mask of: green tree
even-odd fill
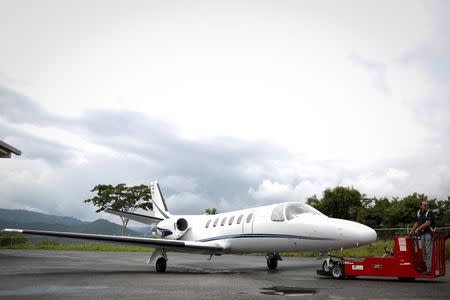
[[[314,195],[313,196],[308,198],[306,202],[307,204],[312,206],[320,211],[322,211],[321,206],[321,201],[316,197],[318,196]]]
[[[97,193],[94,197],[84,200],[85,203],[91,203],[97,208],[96,213],[101,212],[108,208],[115,210],[133,213],[139,208],[146,210],[153,209],[151,198],[150,187],[142,184],[142,185],[128,187],[123,183],[115,186],[111,185],[97,185],[90,191]],[[122,234],[123,236],[129,220],[129,218],[120,216],[122,223]]]
[[[433,199],[429,200],[427,196],[423,194],[414,193],[399,200],[398,198],[393,198],[389,205],[384,212],[385,216],[383,222],[384,227],[411,227],[415,223],[416,219],[416,215],[421,201],[428,201],[430,209],[436,209],[436,201]]]
[[[210,215],[218,214],[218,210],[215,208],[208,208],[206,209],[205,210],[205,214]]]
[[[363,196],[360,192],[352,187],[351,188],[339,186],[332,189],[326,189],[323,194],[323,198],[319,200],[316,196],[307,199],[307,203],[311,205],[316,208],[329,217],[353,220],[356,220],[359,211],[362,206],[362,202]]]
[[[315,195],[307,199],[307,203],[319,210],[328,216],[353,220],[367,225],[373,228],[409,228],[416,222],[416,215],[421,201],[428,201],[429,207],[434,213],[437,227],[445,227],[450,226],[450,196],[445,200],[430,199],[426,194],[413,193],[402,198],[393,197],[391,200],[385,197],[381,198],[368,198],[353,188],[337,187],[332,189],[326,189],[323,194],[323,198],[320,199]],[[385,238],[389,238],[396,234],[405,234],[405,229],[396,231],[379,231]]]
[[[384,226],[386,221],[385,218],[386,212],[389,208],[391,204],[388,198],[379,198],[381,199],[376,198],[371,198],[363,201],[363,212],[364,210],[363,216],[358,218],[357,221],[365,224],[373,228],[380,228]]]
[[[450,225],[450,196],[448,196],[447,200],[441,200],[437,201],[437,211],[435,215],[435,218],[437,226],[444,227],[449,227]]]

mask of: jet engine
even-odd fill
[[[178,231],[185,232],[188,228],[188,222],[187,220],[183,218],[179,218],[176,223],[176,227]]]
[[[163,238],[174,239],[178,239],[182,237],[189,229],[189,225],[188,221],[184,218],[183,219],[182,217],[175,220],[173,218],[162,221],[156,226],[156,228],[162,239]]]

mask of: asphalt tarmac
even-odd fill
[[[96,299],[121,299],[125,298],[142,299],[280,299],[280,297],[296,297],[304,299],[412,299],[450,299],[450,263],[447,263],[447,275],[433,280],[417,280],[413,282],[401,282],[396,279],[382,278],[363,278],[348,280],[336,280],[316,275],[316,270],[321,267],[322,261],[315,258],[286,258],[280,262],[276,271],[267,271],[265,258],[261,256],[247,256],[227,255],[213,258],[210,262],[207,256],[169,253],[169,259],[166,273],[156,273],[154,266],[146,264],[148,253],[89,252],[64,251],[0,250],[0,299],[77,299],[81,298]]]

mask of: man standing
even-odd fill
[[[410,235],[417,234],[421,235],[422,248],[424,249],[427,269],[427,273],[431,273],[432,253],[433,242],[432,235],[432,230],[433,232],[435,227],[434,220],[434,216],[432,211],[428,209],[428,205],[427,201],[422,201],[420,205],[420,209],[417,213],[417,221],[411,230]]]

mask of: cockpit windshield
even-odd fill
[[[294,218],[299,215],[308,213],[316,215],[324,215],[315,209],[302,203],[290,203],[286,205],[285,210],[285,214],[287,219],[290,220]]]

